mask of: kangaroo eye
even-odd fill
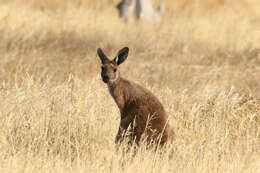
[[[116,70],[118,69],[114,69],[114,72],[118,71]]]

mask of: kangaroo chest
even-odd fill
[[[108,87],[110,95],[112,96],[115,102],[120,110],[120,112],[122,112],[124,108],[126,100],[125,99],[124,92],[117,88]]]

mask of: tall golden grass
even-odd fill
[[[260,9],[258,0],[224,1],[211,0],[205,1],[165,1],[173,6],[166,8],[166,13],[160,23],[149,23],[141,22],[125,23],[118,19],[113,3],[103,1],[27,0],[2,0],[0,4],[0,142],[0,172],[75,172],[181,172],[216,173],[220,172],[253,173],[260,172],[260,19]],[[130,56],[121,68],[121,75],[144,86],[154,92],[163,103],[170,117],[170,121],[176,136],[175,141],[166,148],[158,152],[147,150],[142,145],[133,158],[131,152],[124,154],[115,151],[114,138],[119,124],[119,113],[116,106],[100,78],[100,63],[96,53],[96,47],[102,47],[111,57],[123,46],[130,46]]]

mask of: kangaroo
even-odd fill
[[[168,121],[167,122],[168,118],[165,111],[163,106],[160,102],[150,91],[135,83],[125,79],[120,76],[119,70],[119,66],[125,61],[128,56],[129,48],[125,47],[119,51],[114,59],[110,60],[104,53],[101,48],[97,48],[97,53],[100,59],[102,64],[101,69],[101,75],[103,82],[107,84],[110,93],[118,107],[119,108],[121,117],[120,124],[115,140],[116,144],[122,143],[123,139],[128,138],[129,144],[135,144],[139,145],[140,140],[144,138],[148,144],[157,144],[164,145],[170,137],[170,133]]]

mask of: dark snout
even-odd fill
[[[104,83],[108,83],[109,81],[109,77],[107,71],[107,69],[103,67],[101,69],[101,74],[102,80]]]
[[[102,74],[102,79],[104,83],[108,83],[109,81],[109,77],[105,75],[103,76]]]

